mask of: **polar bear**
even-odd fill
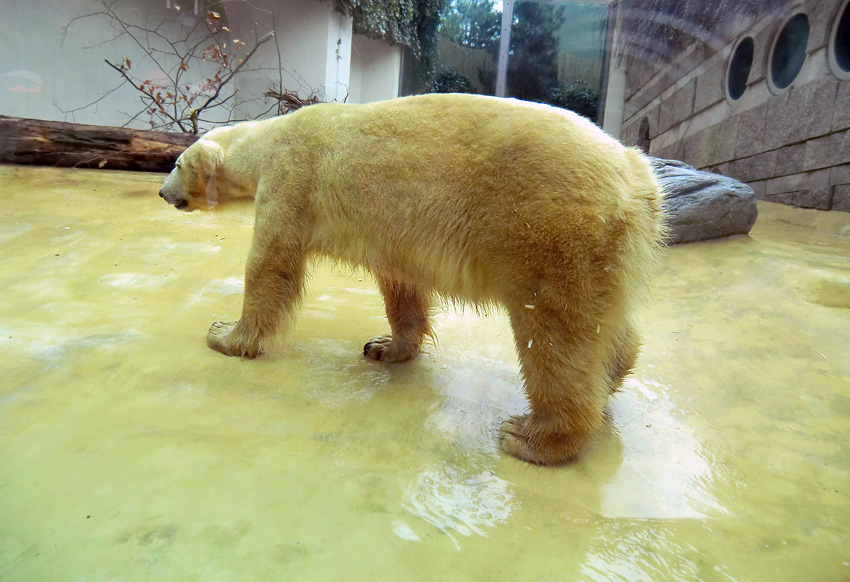
[[[277,332],[288,325],[304,288],[306,258],[318,254],[367,268],[374,274],[385,302],[391,334],[366,342],[364,356],[386,362],[403,362],[416,357],[424,338],[430,335],[429,313],[434,296],[485,307],[501,305],[510,317],[530,412],[504,421],[499,436],[503,452],[534,464],[551,465],[570,461],[600,426],[606,401],[635,363],[639,343],[632,321],[633,308],[647,287],[648,271],[657,258],[664,232],[660,189],[648,161],[639,150],[627,148],[585,119],[566,110],[514,100],[470,95],[424,95],[364,105],[319,104],[282,117],[211,130],[180,156],[159,193],[167,202],[185,211],[208,208],[235,198],[254,197],[256,216],[253,241],[247,262],[242,316],[236,323],[214,322],[207,337],[210,348],[231,356],[256,357]]]

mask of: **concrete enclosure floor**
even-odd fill
[[[636,371],[609,404],[607,424],[576,462],[557,468],[537,468],[498,454],[495,437],[500,421],[526,407],[506,316],[447,309],[435,318],[439,342],[413,363],[390,366],[362,359],[363,342],[388,330],[380,296],[368,274],[317,264],[298,320],[279,349],[252,362],[225,357],[205,347],[206,330],[214,320],[239,318],[243,275],[253,219],[250,204],[210,213],[180,213],[156,197],[163,175],[6,167],[0,174],[0,581],[97,580],[230,580],[709,581],[850,580],[850,214],[809,211],[766,204],[751,235],[669,249],[655,282],[652,302],[642,312],[645,346]]]

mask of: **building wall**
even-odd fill
[[[352,42],[351,71],[348,103],[365,103],[390,99],[397,97],[399,93],[399,85],[401,66],[401,48],[397,46],[390,46],[384,43],[361,36],[355,35]]]
[[[130,59],[135,74],[147,79],[163,79],[163,70],[177,65],[159,56],[159,63],[150,59],[130,37],[123,36],[107,16],[74,18],[104,10],[99,0],[67,0],[49,3],[47,11],[41,3],[24,0],[4,0],[0,26],[0,115],[115,126],[125,125],[142,107],[137,90],[122,83],[122,77],[104,62]],[[238,39],[250,48],[255,38],[261,38],[276,29],[273,39],[263,45],[234,80],[233,87],[238,89],[232,113],[225,107],[207,114],[216,121],[256,118],[274,104],[262,95],[275,85],[298,92],[302,99],[316,94],[323,101],[345,101],[355,83],[359,102],[394,97],[398,90],[399,49],[366,39],[353,40],[351,18],[334,10],[332,3],[315,0],[252,0],[248,2],[216,3],[230,31],[232,43]],[[121,19],[159,32],[170,39],[183,38],[200,19],[193,13],[191,0],[121,0],[113,5]],[[183,77],[187,84],[203,83],[216,67],[193,63]],[[150,117],[143,114],[129,124],[131,128],[148,129]],[[360,51],[352,57],[352,45]]]
[[[618,73],[625,73],[624,112],[620,135],[624,142],[645,147],[652,155],[682,160],[696,167],[734,177],[750,184],[761,199],[806,207],[850,211],[850,80],[841,79],[828,64],[828,45],[835,20],[847,0],[808,0],[796,3],[789,2],[779,10],[756,15],[748,22],[733,17],[706,42],[695,42],[687,51],[666,62],[642,62],[626,56]],[[789,88],[777,94],[768,87],[768,65],[770,48],[785,19],[800,10],[809,18],[810,32],[803,67]],[[729,62],[737,39],[751,35],[755,48],[746,90],[737,101],[730,100],[724,90]]]
[[[314,0],[273,0],[274,23],[268,12],[245,9],[246,5],[263,6],[254,0],[249,4],[234,2],[222,5],[230,7],[229,16],[236,26],[232,28],[233,33],[245,42],[256,35],[262,37],[276,28],[274,41],[266,45],[252,58],[250,70],[239,76],[240,91],[255,97],[268,90],[272,84],[282,85],[285,90],[297,91],[302,98],[316,95],[323,101],[343,101],[347,91],[351,53],[352,24],[351,19],[335,11],[331,3]],[[268,107],[260,100],[252,104],[242,103],[243,117],[251,117]]]

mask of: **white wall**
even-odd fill
[[[100,0],[58,0],[46,3],[29,0],[2,0],[0,19],[0,114],[4,115],[104,125],[123,125],[142,108],[138,91],[127,85],[121,87],[122,77],[104,63],[104,58],[116,63],[129,57],[134,72],[143,78],[157,79],[176,64],[160,56],[158,63],[147,57],[133,40],[121,34],[109,18],[100,16],[76,20],[63,36],[63,30],[75,17],[103,10]],[[333,9],[332,3],[315,0],[253,0],[223,3],[222,15],[231,31],[231,41],[238,39],[248,45],[276,28],[274,39],[261,47],[238,76],[235,119],[254,117],[273,104],[261,95],[274,85],[297,91],[302,98],[317,95],[321,100],[344,101],[352,89],[352,20]],[[359,101],[391,98],[397,93],[399,50],[368,39],[357,39],[354,71]],[[181,1],[189,8],[178,11],[173,7],[181,0],[120,0],[114,6],[121,18],[148,28],[156,28],[170,39],[181,38],[197,20],[191,9],[192,2]],[[186,83],[201,83],[214,69],[208,63],[193,65],[185,75]],[[129,126],[146,129],[149,117],[143,114]],[[225,120],[228,114],[223,108],[216,117]]]
[[[326,101],[344,102],[348,96],[350,81],[352,34],[352,19],[332,10],[327,20],[327,29],[325,75],[324,92]]]
[[[606,94],[604,95],[605,103],[603,125],[603,130],[615,138],[620,138],[623,120],[626,81],[625,66],[618,66],[616,57],[609,57],[611,60],[611,66],[609,71],[608,84]]]
[[[139,67],[143,67],[138,51],[122,39],[110,44],[100,44],[119,33],[110,27],[106,18],[96,17],[78,21],[63,35],[63,28],[76,16],[97,11],[103,6],[93,0],[68,0],[46,4],[23,0],[4,0],[0,34],[0,114],[55,120],[63,120],[115,125],[122,125],[139,104],[136,91],[127,86],[109,95],[104,94],[120,84],[121,77],[103,62],[106,57],[116,62],[127,56]],[[129,4],[129,8],[119,6],[120,16],[137,21],[144,18],[139,10]],[[160,19],[166,16],[165,2],[152,2],[150,17]],[[102,101],[83,111],[72,111],[103,97]],[[166,27],[170,35],[179,32],[180,26]]]
[[[348,72],[350,64],[351,19],[334,10],[331,3],[314,0],[274,0],[274,14],[244,10],[231,10],[229,17],[233,23],[234,36],[240,35],[243,40],[254,37],[255,29],[260,37],[272,30],[272,24],[277,25],[276,38],[256,59],[252,58],[250,71],[240,75],[240,90],[256,95],[265,92],[271,84],[282,85],[285,90],[296,90],[302,98],[314,95],[325,101],[344,100],[348,83]],[[278,73],[278,47],[281,61]]]
[[[605,100],[603,123],[603,130],[615,138],[621,137],[624,112],[626,81],[626,58],[620,59],[616,56],[619,51],[619,43],[623,42],[621,21],[622,11],[617,9],[613,10],[609,8],[608,13],[610,19],[613,13],[613,22],[608,21],[609,29],[608,34],[613,34],[612,44],[604,58],[609,58],[609,67],[606,93],[602,96]]]
[[[399,93],[399,89],[401,62],[401,47],[393,46],[361,36],[354,36],[352,43],[352,48],[349,103],[365,103],[390,99],[397,97]]]

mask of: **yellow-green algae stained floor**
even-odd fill
[[[387,330],[380,298],[368,276],[318,266],[296,326],[278,352],[250,362],[227,358],[205,348],[205,333],[213,319],[238,317],[252,218],[250,205],[208,214],[178,212],[156,197],[161,175],[4,167],[0,173],[0,581],[111,580],[347,580],[587,580],[850,581],[850,215],[764,205],[752,236],[672,248],[657,278],[653,300],[643,312],[646,345],[638,368],[609,406],[609,422],[577,462],[557,469],[535,467],[498,455],[494,438],[500,421],[524,407],[509,327],[504,316],[448,311],[436,318],[440,342],[416,362],[390,367],[361,357],[363,342]]]

